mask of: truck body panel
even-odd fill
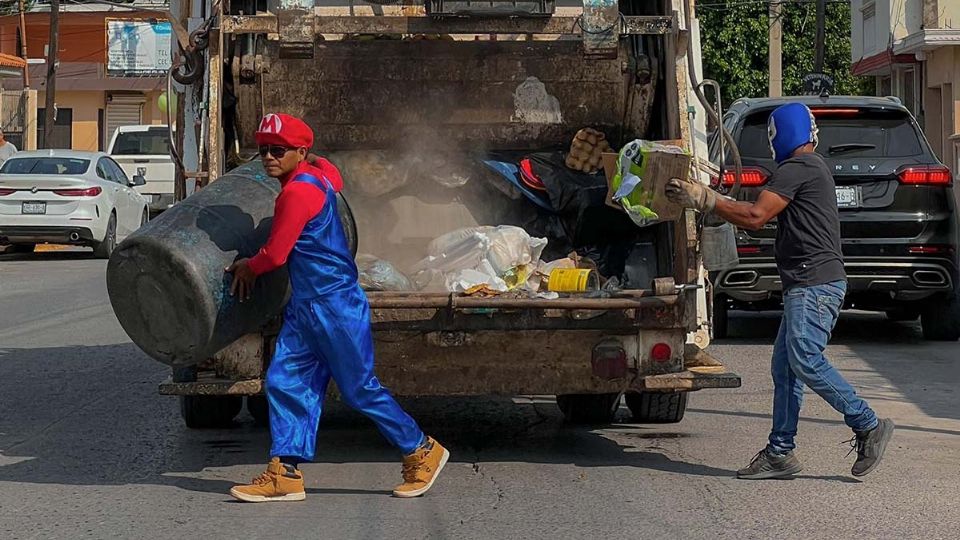
[[[211,134],[207,171],[186,172],[185,177],[214,181],[226,163],[238,164],[254,147],[253,132],[263,113],[280,111],[304,118],[317,132],[316,150],[338,165],[345,179],[345,194],[356,218],[360,249],[406,267],[421,258],[429,241],[460,226],[513,224],[523,200],[493,204],[477,157],[493,151],[534,150],[568,146],[577,130],[589,126],[605,131],[614,141],[680,139],[689,150],[705,155],[704,121],[689,104],[685,40],[694,39],[675,16],[677,10],[692,9],[692,1],[663,1],[652,13],[607,21],[617,40],[580,32],[577,25],[602,23],[607,15],[580,10],[581,15],[524,19],[319,15],[304,9],[280,9],[274,14],[228,14],[209,36],[210,115],[203,125]],[[658,276],[671,281],[614,297],[546,299],[472,298],[447,293],[369,292],[379,379],[399,395],[576,394],[683,391],[739,386],[741,380],[702,350],[710,340],[696,218],[689,210],[676,222],[653,229],[667,269]],[[161,386],[161,393],[178,395],[255,394],[263,391],[260,377],[271,356],[274,328],[232,345],[192,372],[180,372]],[[420,39],[424,33],[452,31],[441,39]],[[228,108],[220,116],[218,92],[226,93]],[[217,59],[230,50],[221,80]],[[513,33],[498,41],[489,36]],[[405,15],[419,8],[403,6]]]

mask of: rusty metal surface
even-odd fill
[[[475,332],[463,346],[435,346],[423,335],[388,341],[378,335],[376,343],[378,376],[391,391],[399,395],[481,395],[554,394],[588,392],[619,392],[629,387],[630,380],[609,381],[594,377],[590,360],[593,347],[608,335],[602,331],[530,331],[506,340],[502,332]]]
[[[528,42],[371,41],[330,41],[318,43],[313,60],[279,59],[279,44],[268,42],[264,54],[264,101],[266,110],[280,109],[303,118],[317,128],[317,147],[326,152],[355,149],[392,149],[457,153],[461,149],[476,150],[479,144],[485,149],[541,148],[567,143],[576,131],[587,124],[614,134],[620,131],[627,91],[623,75],[625,52],[615,59],[585,57],[578,41]],[[255,111],[241,111],[245,125],[253,125]],[[246,147],[254,147],[251,131],[241,143]],[[256,86],[242,86],[241,92],[260,93]],[[639,109],[648,104],[635,103]]]
[[[713,388],[737,388],[741,386],[741,380],[739,376],[730,372],[712,372],[704,373],[692,371],[682,371],[684,372],[643,377],[638,380],[638,389],[652,391],[692,391]]]
[[[260,376],[263,369],[264,337],[260,334],[249,334],[242,337],[221,351],[214,355],[214,363],[218,376],[229,379],[238,380],[256,378]]]
[[[312,30],[317,34],[517,34],[580,35],[579,17],[565,16],[556,16],[545,18],[473,18],[459,17],[439,18],[416,16],[315,16]],[[233,15],[223,18],[222,26],[223,32],[236,34],[255,33],[283,33],[280,25],[281,21],[277,16],[269,15],[242,16]],[[668,34],[674,30],[673,18],[661,16],[626,16],[618,26],[619,34],[640,34],[659,35]]]
[[[691,367],[698,360],[688,359],[686,371],[656,375],[638,375],[633,364],[625,378],[610,380],[595,376],[591,362],[593,348],[610,335],[606,332],[531,331],[522,339],[505,340],[501,332],[479,332],[467,335],[435,335],[397,336],[379,335],[376,344],[378,377],[395,395],[426,396],[554,394],[577,393],[603,393],[636,390],[659,391],[691,391],[710,388],[738,388],[742,382],[738,375],[727,371],[713,358],[709,366]],[[202,378],[196,382],[175,383],[169,380],[159,386],[162,395],[249,395],[263,392],[260,378],[239,381],[213,378]]]
[[[690,318],[686,314],[692,304],[688,300],[696,296],[691,289],[680,294],[648,296],[652,291],[636,291],[621,298],[564,298],[551,300],[539,299],[475,298],[441,293],[433,294],[386,292],[369,292],[368,296],[372,310],[373,329],[378,332],[419,332],[479,330],[508,332],[504,339],[519,339],[517,332],[532,330],[608,330],[614,334],[641,329],[688,329]]]
[[[678,302],[678,295],[653,297],[575,298],[577,297],[551,299],[531,298],[494,298],[463,297],[452,295],[448,297],[408,298],[397,297],[391,298],[370,297],[371,308],[391,309],[447,308],[454,309],[559,309],[604,310],[651,308],[670,306]]]
[[[159,385],[159,394],[164,395],[254,395],[262,393],[262,382],[260,378],[245,380],[209,379],[193,382],[175,382],[168,380]]]

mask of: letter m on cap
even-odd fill
[[[275,134],[279,134],[282,128],[282,122],[279,116],[275,114],[267,114],[262,120],[258,131],[261,133]]]

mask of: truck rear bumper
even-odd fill
[[[845,263],[848,285],[847,297],[875,294],[902,301],[916,301],[941,293],[953,290],[954,284],[953,269],[949,262],[933,259],[867,260],[850,257]],[[752,262],[744,259],[736,268],[719,273],[717,284],[717,292],[743,302],[757,302],[780,297],[782,284],[774,262]]]
[[[725,369],[722,364],[707,352],[691,346],[685,355],[685,369],[681,372],[652,375],[640,375],[630,380],[614,381],[595,381],[599,384],[590,384],[585,380],[583,387],[576,389],[580,393],[605,393],[631,391],[680,392],[724,388],[737,388],[741,386],[740,376]],[[263,381],[259,378],[240,380],[232,380],[217,378],[201,378],[196,381],[184,382],[174,382],[171,378],[159,385],[159,394],[164,395],[255,395],[263,393]],[[418,385],[416,396],[481,395],[502,393],[480,391],[484,385],[475,386],[477,392],[449,391],[447,386],[440,384],[434,385]],[[555,393],[568,393],[568,389],[556,389]],[[535,373],[531,372],[530,377],[536,377]]]

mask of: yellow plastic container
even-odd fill
[[[554,292],[570,293],[594,291],[599,289],[599,279],[596,272],[590,269],[570,268],[554,269],[549,275],[548,282],[548,290]]]

